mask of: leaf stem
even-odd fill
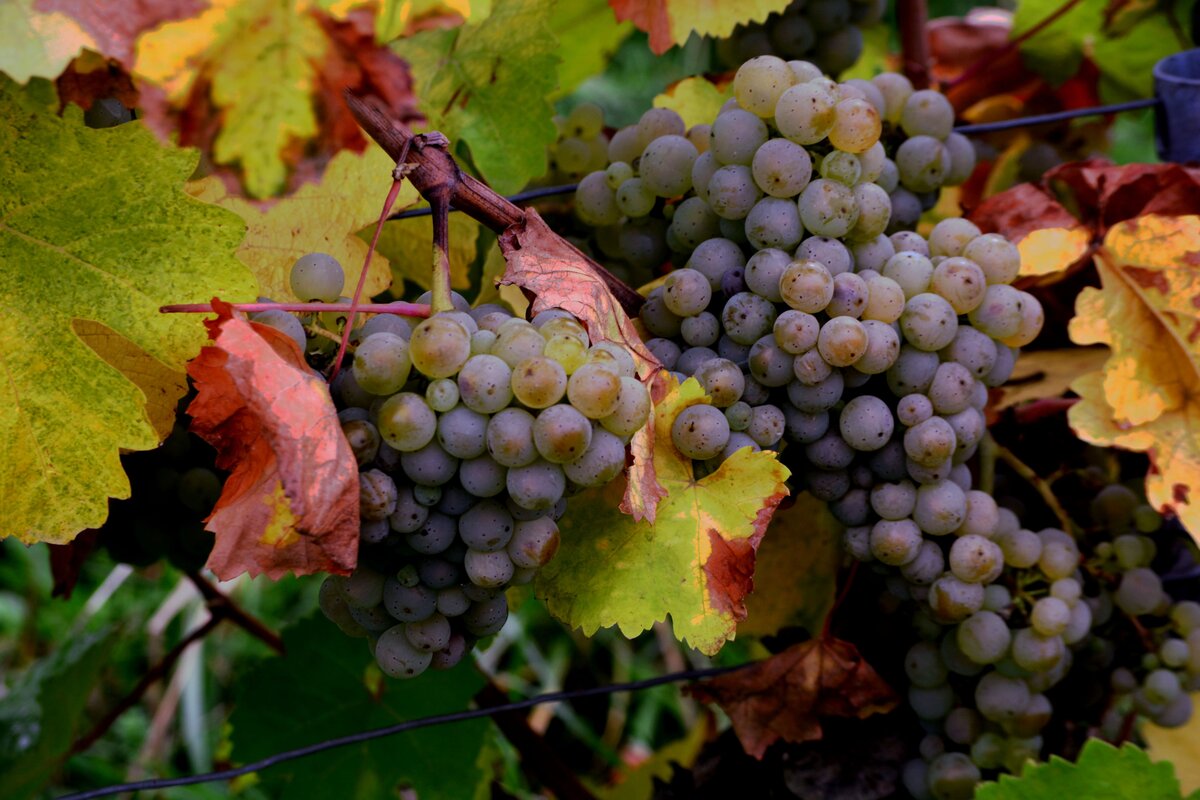
[[[398,301],[384,304],[356,305],[352,303],[279,303],[269,302],[247,303],[231,303],[231,307],[236,310],[251,313],[276,309],[292,312],[350,312],[356,308],[360,313],[377,314],[391,314],[409,317],[428,317],[431,308],[425,304]],[[214,309],[210,303],[195,303],[193,304],[173,304],[160,307],[160,313],[213,313]]]
[[[431,309],[433,313],[452,311],[449,247],[449,232],[450,188],[442,186],[435,189],[429,193],[428,199],[433,210],[432,221],[433,225],[432,272],[432,288]]]

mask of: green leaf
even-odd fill
[[[116,640],[110,629],[68,638],[60,649],[35,664],[0,700],[0,781],[6,800],[18,800],[32,795],[52,777],[77,735],[84,707]]]
[[[1057,756],[1042,764],[1028,764],[1020,777],[1004,775],[996,782],[981,783],[975,795],[976,800],[1062,800],[1069,797],[1086,798],[1090,800],[1179,800],[1181,793],[1173,766],[1167,762],[1152,763],[1146,752],[1129,743],[1119,749],[1101,740],[1090,739],[1084,747],[1077,762],[1073,764]]]
[[[587,79],[604,71],[609,59],[621,43],[633,30],[632,24],[618,22],[605,0],[576,0],[572,2],[556,2],[550,14],[549,24],[551,31],[558,41],[559,49],[565,56],[558,67],[558,86],[555,96],[566,96]]]
[[[323,617],[314,614],[283,633],[287,656],[267,659],[242,677],[235,688],[237,703],[231,719],[234,760],[242,763],[258,760],[279,751],[434,714],[463,710],[484,683],[469,659],[450,671],[430,671],[408,682],[382,678],[364,642],[350,640]],[[423,800],[471,797],[482,773],[476,757],[484,745],[488,722],[477,720],[420,729],[325,752],[273,767],[260,773],[262,787],[268,796],[282,800],[394,797],[398,783],[410,784]]]
[[[31,77],[57,78],[83,47],[95,47],[95,42],[73,18],[61,12],[42,13],[34,9],[35,0],[4,0],[0,5],[0,71],[25,84]]]
[[[433,262],[431,217],[416,217],[390,221],[385,224],[377,246],[377,252],[387,258],[390,264],[395,292],[401,292],[405,279],[424,289],[430,289]],[[470,289],[469,269],[477,254],[477,242],[480,228],[479,223],[463,214],[451,214],[449,229],[449,249],[452,290]],[[360,238],[368,242],[374,233],[374,225],[360,232]]]
[[[776,506],[786,495],[787,471],[770,452],[739,451],[706,477],[696,480],[690,461],[672,446],[669,432],[676,416],[687,407],[710,401],[694,378],[676,386],[654,410],[654,461],[657,478],[668,494],[658,505],[655,523],[636,521],[618,510],[625,486],[621,481],[574,497],[560,523],[561,545],[555,558],[538,574],[537,589],[553,615],[591,636],[599,627],[618,626],[625,636],[635,636],[670,614],[676,637],[710,655],[734,635],[737,623],[745,617],[744,597],[752,585],[756,549]]]
[[[6,503],[0,536],[14,535],[25,541],[67,542],[81,529],[99,527],[107,515],[108,497],[128,497],[130,487],[119,460],[119,451],[152,449],[160,440],[146,413],[146,396],[136,383],[88,347],[71,327],[74,320],[92,320],[125,338],[170,370],[181,370],[207,338],[198,315],[161,315],[158,308],[168,303],[253,299],[256,287],[247,269],[233,257],[244,230],[238,216],[188,197],[181,189],[197,163],[197,153],[162,145],[137,122],[102,131],[84,128],[77,108],[60,120],[8,80],[0,78],[0,294],[6,302],[0,317],[0,439],[6,443],[6,456],[0,464],[0,494]]]
[[[452,29],[427,31],[392,45],[411,65],[418,97],[431,129],[442,130],[453,142],[464,142],[479,173],[500,193],[512,193],[546,170],[546,148],[557,138],[552,118],[553,111],[546,99],[556,86],[558,45],[547,24],[547,0],[499,0],[485,19]]]

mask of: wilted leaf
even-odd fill
[[[752,0],[736,3],[715,3],[708,0],[608,0],[618,20],[629,21],[648,34],[651,51],[660,55],[675,45],[683,44],[693,31],[703,36],[727,37],[737,24],[765,20],[769,14],[784,11],[789,0]]]
[[[1062,396],[1073,382],[1082,376],[1102,368],[1109,356],[1109,349],[1102,347],[1077,347],[1060,349],[1027,351],[1021,354],[1010,378],[1001,388],[993,390],[989,410],[1000,411],[1029,401]]]
[[[282,302],[293,298],[289,285],[290,270],[296,259],[309,252],[323,252],[333,256],[342,264],[346,274],[345,293],[351,295],[361,272],[368,246],[356,232],[377,221],[392,181],[393,161],[373,143],[364,153],[341,152],[330,164],[319,183],[307,184],[294,194],[265,207],[227,193],[220,182],[211,178],[194,183],[188,188],[194,195],[233,211],[249,225],[246,237],[238,251],[238,258],[248,266],[258,279],[261,294]],[[388,259],[377,254],[372,260],[371,269],[364,291],[366,298],[380,293],[391,284],[391,271]],[[394,208],[401,208],[414,202],[418,196],[410,184],[405,183]]]
[[[658,506],[656,522],[641,522],[621,513],[616,504],[623,489],[619,482],[572,498],[567,514],[559,521],[563,542],[554,560],[538,575],[537,590],[555,616],[591,636],[598,628],[616,625],[628,637],[642,632],[669,614],[676,637],[706,653],[714,653],[735,634],[736,624],[746,617],[745,597],[753,587],[755,552],[776,506],[787,495],[785,481],[789,473],[771,453],[743,450],[726,460],[717,471],[697,481],[690,462],[670,444],[670,429],[676,416],[688,406],[709,402],[700,385],[691,378],[656,406],[654,413],[655,450],[653,456],[657,477],[668,493]]]
[[[1142,800],[1180,800],[1181,792],[1172,765],[1165,762],[1153,763],[1144,751],[1132,744],[1126,744],[1119,748],[1098,739],[1088,739],[1075,764],[1053,754],[1047,763],[1028,764],[1020,776],[1002,775],[997,782],[985,782],[976,789],[975,800],[1061,800],[1065,797],[1078,797],[1093,800],[1122,800],[1127,797]]]
[[[252,277],[232,255],[244,231],[236,216],[188,197],[181,188],[197,162],[194,154],[161,145],[136,122],[101,132],[83,127],[76,108],[60,119],[37,98],[0,77],[0,294],[6,298],[5,312],[0,313],[0,364],[6,377],[0,411],[0,439],[6,446],[0,473],[0,536],[14,535],[25,541],[66,542],[82,529],[99,527],[108,514],[108,497],[128,497],[129,484],[118,458],[119,451],[152,449],[160,438],[147,414],[147,398],[137,383],[158,369],[150,362],[136,364],[114,346],[96,354],[73,329],[79,319],[100,324],[133,344],[168,370],[181,370],[205,340],[199,319],[158,313],[164,303],[205,301],[218,291],[240,301],[254,298]],[[146,385],[166,390],[171,382],[155,379]],[[119,371],[127,368],[139,374],[135,380]],[[84,323],[84,336],[98,330]]]
[[[837,571],[842,554],[841,541],[842,527],[833,517],[826,504],[805,493],[798,496],[794,504],[776,512],[759,547],[754,578],[754,591],[746,598],[747,618],[738,628],[738,633],[759,636],[771,636],[788,626],[801,626],[815,636],[820,630],[835,600]]]
[[[1016,243],[1034,231],[1049,228],[1070,228],[1079,226],[1079,221],[1045,190],[1032,184],[1025,183],[988,198],[970,213],[970,219],[986,232],[999,232]]]
[[[1148,453],[1153,467],[1146,479],[1147,497],[1155,507],[1174,512],[1194,535],[1200,535],[1200,506],[1192,506],[1190,496],[1200,479],[1200,216],[1168,217],[1147,216],[1113,227],[1095,258],[1103,290],[1087,288],[1080,293],[1069,332],[1076,344],[1107,344],[1112,351],[1102,371],[1084,376],[1070,386],[1083,399],[1068,412],[1071,426],[1082,439],[1095,443]]]
[[[800,742],[822,738],[820,716],[864,717],[889,711],[898,703],[896,695],[849,642],[819,638],[800,643],[749,667],[690,686],[689,692],[704,701],[718,703],[730,717],[734,729],[748,754],[760,759],[775,741]]]
[[[5,695],[0,701],[0,780],[6,800],[19,800],[34,796],[59,768],[78,732],[85,705],[116,642],[116,637],[109,630],[69,636],[61,648],[33,665],[22,678],[7,686]]]
[[[622,512],[630,515],[636,520],[655,523],[659,503],[667,496],[667,490],[657,478],[654,457],[656,434],[654,425],[648,424],[636,432],[630,442],[632,461],[627,472],[627,485],[619,507]],[[657,370],[647,383],[653,407],[657,407],[677,384],[667,375],[665,370]]]
[[[576,316],[585,326],[592,341],[610,341],[628,348],[637,365],[638,374],[644,379],[661,366],[643,343],[627,313],[627,308],[635,311],[642,298],[629,288],[619,297],[613,294],[613,283],[606,281],[601,268],[571,244],[553,232],[536,211],[527,209],[523,223],[512,227],[500,236],[499,242],[508,266],[500,283],[517,285],[536,295],[531,307],[533,315],[550,308],[560,308]]]
[[[683,119],[688,128],[698,124],[710,124],[716,117],[721,107],[732,95],[732,83],[722,88],[714,84],[705,77],[698,76],[685,78],[675,83],[663,93],[654,98],[653,105],[658,108],[666,108],[676,111]]]
[[[18,82],[25,83],[34,77],[56,78],[84,47],[95,47],[95,42],[76,21],[64,14],[55,12],[47,13],[35,9],[35,0],[6,0],[0,4],[0,70]]]
[[[547,147],[555,140],[556,130],[552,121],[553,111],[546,99],[555,87],[558,61],[556,42],[547,25],[544,0],[497,0],[487,18],[452,29],[425,31],[392,46],[411,66],[422,110],[429,119],[429,127],[445,133],[452,141],[468,146],[471,160],[492,187],[503,194],[518,190],[532,178],[545,173]]]
[[[432,216],[386,221],[375,252],[390,261],[393,285],[399,287],[405,279],[424,289],[431,289],[432,267]],[[469,268],[477,255],[477,242],[480,228],[479,223],[463,214],[451,215],[449,229],[449,252],[451,276],[451,288],[458,290],[470,288]],[[369,241],[374,231],[374,225],[361,232],[360,238]]]
[[[359,490],[357,464],[342,431],[326,383],[308,368],[297,345],[279,330],[233,317],[227,304],[213,301],[220,317],[208,323],[213,342],[187,368],[198,392],[188,409],[192,430],[218,450],[217,466],[232,471],[205,527],[217,537],[207,566],[225,581],[245,572],[277,578],[289,572],[300,575],[318,572],[349,573],[357,559]]]
[[[94,43],[90,47],[103,55],[116,60],[128,69],[132,67],[135,43],[139,36],[167,22],[184,19],[200,13],[208,6],[208,0],[131,0],[119,3],[103,3],[92,0],[36,0],[35,7],[40,12],[47,13],[58,12],[72,18],[89,34]]]
[[[231,718],[233,757],[238,763],[260,759],[280,751],[435,714],[464,710],[484,683],[470,659],[447,671],[431,670],[411,682],[382,678],[367,647],[347,639],[336,627],[317,614],[284,631],[285,655],[264,660],[240,676],[235,690],[237,701]],[[275,800],[327,800],[331,797],[368,800],[399,797],[398,785],[409,784],[422,800],[458,800],[471,797],[482,776],[477,760],[489,728],[486,720],[473,720],[410,731],[301,758],[259,773],[259,790]]]

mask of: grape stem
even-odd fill
[[[276,309],[292,312],[350,312],[355,306],[351,303],[289,303],[259,302],[257,303],[234,303],[228,304],[235,310],[252,313]],[[391,314],[401,316],[422,318],[430,315],[430,305],[397,301],[392,303],[356,306],[359,312],[373,314]],[[160,307],[160,313],[215,313],[211,303],[196,303],[194,304],[173,304]]]
[[[475,178],[462,172],[446,147],[413,146],[410,160],[411,170],[405,175],[421,195],[432,202],[430,192],[446,190],[448,205],[467,214],[499,234],[524,221],[525,211]],[[414,138],[414,133],[401,121],[390,118],[376,98],[369,97],[361,98],[347,91],[345,97],[347,105],[362,129],[398,162],[407,142]],[[604,282],[629,316],[636,316],[644,300],[640,294],[594,261],[588,260],[588,265]]]
[[[1020,477],[1031,485],[1057,518],[1063,531],[1078,535],[1077,527],[1047,482],[1030,467],[1023,462],[1009,449],[996,443],[995,448],[996,457],[1014,471]]]
[[[903,72],[916,89],[926,89],[930,84],[930,46],[927,32],[928,16],[926,0],[897,0],[896,11],[901,42]]]

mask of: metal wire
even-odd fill
[[[506,197],[510,202],[517,203],[526,202],[544,197],[554,196],[574,192],[578,184],[569,184],[547,187],[543,187],[532,189]],[[387,219],[393,220],[427,216],[433,214],[430,206],[423,206],[396,213]],[[452,212],[458,210],[451,207]]]
[[[151,779],[121,784],[60,796],[57,800],[89,800],[121,793],[192,785],[234,778],[286,762],[348,745],[356,744],[412,730],[444,724],[494,716],[502,713],[527,709],[541,704],[632,691],[639,691],[670,683],[706,679],[745,668],[748,664],[734,666],[681,671],[641,680],[575,690],[552,692],[497,706],[466,710],[415,719],[388,726],[330,739],[279,753],[235,768],[167,779]]]

